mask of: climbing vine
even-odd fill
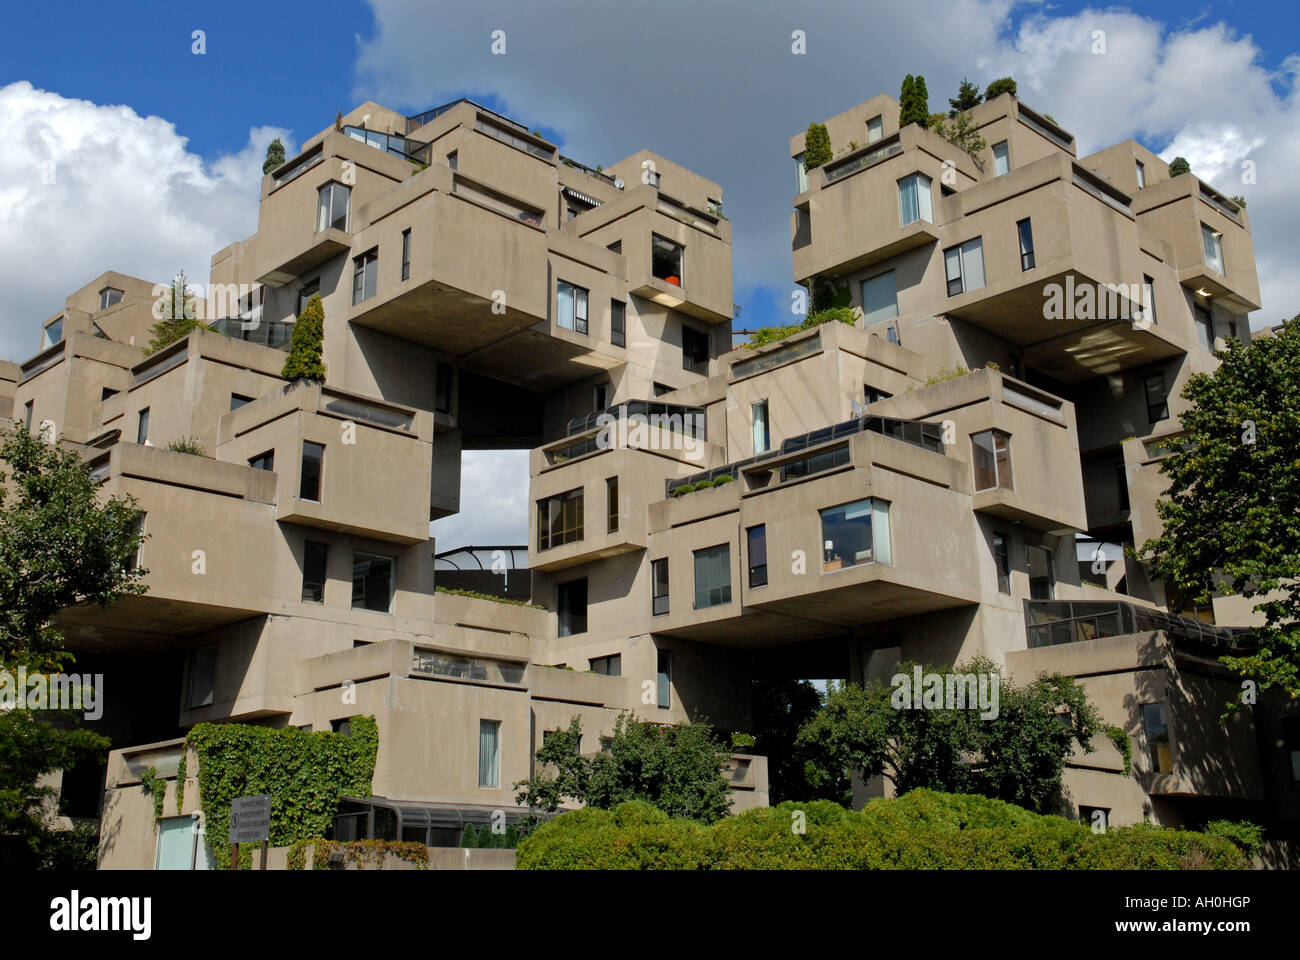
[[[1122,755],[1124,772],[1127,777],[1131,772],[1132,746],[1131,737],[1119,726],[1110,725],[1103,730]]]
[[[177,771],[176,790],[176,812],[179,816],[182,812],[184,797],[185,781],[187,777],[187,750],[182,749]]]
[[[288,852],[288,870],[303,870],[305,866],[306,847],[314,844],[312,870],[330,870],[330,854],[341,853],[345,862],[357,869],[381,869],[385,855],[389,852],[420,870],[428,869],[428,848],[421,842],[372,839],[349,842],[340,842],[318,839],[295,842]]]
[[[166,781],[157,777],[156,768],[151,766],[141,773],[140,778],[141,785],[152,794],[155,820],[161,818],[163,811],[163,806],[165,797]]]
[[[369,796],[378,747],[378,726],[371,715],[350,718],[351,736],[333,733],[232,724],[198,724],[189,732],[186,742],[198,756],[199,803],[204,815],[209,843],[218,866],[225,867],[229,862],[228,828],[232,801],[240,796],[271,795],[270,845],[281,846],[323,835],[332,824],[340,796]]]

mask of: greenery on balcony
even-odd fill
[[[264,175],[268,174],[273,170],[284,164],[285,160],[285,149],[281,140],[277,137],[268,144],[265,160],[262,169]]]
[[[1176,156],[1169,166],[1169,172],[1171,177],[1176,177],[1190,172],[1190,164],[1188,160],[1181,156]]]
[[[208,329],[207,324],[199,319],[194,295],[188,289],[189,283],[182,269],[174,278],[162,307],[162,318],[150,327],[151,339],[145,351],[145,357],[153,354],[186,336],[195,329]]]
[[[899,129],[915,123],[926,129],[929,123],[930,113],[928,105],[928,92],[924,77],[908,74],[902,82],[899,100],[900,106]]]
[[[744,344],[745,349],[753,349],[777,342],[801,331],[811,329],[829,322],[838,321],[850,326],[856,326],[857,317],[852,308],[845,305],[812,311],[801,323],[760,328],[750,334],[750,340]]]
[[[439,593],[476,599],[543,610],[547,608],[529,601],[510,598],[474,591],[437,586],[434,593]]]
[[[187,454],[212,459],[197,438],[183,437],[166,444],[165,449],[170,452]]]
[[[735,482],[735,477],[728,475],[723,475],[710,480],[705,480],[695,484],[687,484],[677,487],[673,492],[673,496],[677,497],[682,495],[700,490],[723,486],[730,483]]]
[[[809,124],[805,138],[804,163],[804,168],[806,172],[829,162],[832,158],[832,149],[828,131],[825,124],[814,122]]]
[[[294,326],[289,351],[280,375],[291,382],[303,380],[320,383],[326,379],[326,368],[322,358],[323,348],[323,331],[325,316],[321,298],[318,293],[312,295]]]

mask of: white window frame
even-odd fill
[[[932,179],[925,174],[916,172],[898,180],[900,225],[904,227],[916,222],[933,223]],[[910,186],[916,192],[917,216],[908,220],[903,198]]]

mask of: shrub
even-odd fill
[[[196,438],[182,437],[181,439],[170,442],[166,445],[165,449],[170,452],[181,453],[204,457],[208,456],[205,449]]]
[[[723,486],[730,483],[735,482],[736,478],[727,473],[714,478],[712,485],[715,487]]]
[[[1208,835],[1229,840],[1247,857],[1253,857],[1261,852],[1263,845],[1263,828],[1248,821],[1215,820],[1206,824],[1203,832]]]
[[[1178,156],[1169,164],[1169,172],[1171,177],[1179,176],[1183,174],[1190,173],[1190,163],[1186,158]]]
[[[836,320],[855,327],[857,318],[852,308],[847,306],[835,306],[813,311],[801,323],[783,326],[761,328],[755,331],[748,342],[744,345],[746,349],[752,349],[779,341],[796,333]]]
[[[1014,97],[1017,93],[1017,85],[1013,78],[1009,77],[1005,77],[994,80],[987,85],[984,95],[985,102],[990,101],[1004,93],[1009,93]]]
[[[320,382],[325,381],[326,369],[322,358],[323,348],[323,331],[325,315],[319,294],[313,294],[295,323],[288,352],[281,375],[284,379],[294,382],[301,380]]]
[[[694,492],[699,487],[695,484],[684,484],[674,489],[673,494],[674,497],[678,497],[690,492]]]
[[[265,160],[263,166],[263,175],[267,174],[285,163],[285,149],[281,140],[277,137],[271,141],[267,148]]]
[[[809,124],[806,135],[804,157],[804,171],[809,171],[828,162],[832,159],[832,150],[828,130],[824,124],[814,122]]]

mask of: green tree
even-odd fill
[[[288,353],[280,376],[289,381],[306,380],[320,382],[325,381],[326,369],[322,357],[325,313],[319,294],[313,294],[295,323]]]
[[[63,635],[51,622],[61,609],[90,603],[105,607],[123,597],[144,593],[143,570],[129,568],[140,543],[134,499],[115,496],[102,502],[83,460],[75,452],[42,442],[17,421],[0,434],[0,600],[0,668],[26,667],[31,671],[56,671],[67,657]]]
[[[814,122],[809,125],[806,133],[804,157],[804,171],[809,171],[828,162],[832,159],[832,149],[828,131],[824,124]]]
[[[821,705],[821,696],[813,685],[805,680],[755,680],[752,685],[755,744],[754,752],[767,757],[771,800],[773,804],[786,800],[828,799],[847,804],[849,799],[849,782],[843,775],[819,778],[816,786],[809,782],[804,759],[796,753],[795,744],[800,728],[816,715]]]
[[[1101,728],[1096,712],[1076,681],[1059,675],[1041,676],[1022,688],[1009,683],[989,660],[978,659],[955,667],[925,667],[922,672],[946,678],[952,674],[998,675],[998,715],[986,718],[978,708],[923,708],[895,705],[896,690],[875,683],[865,688],[850,683],[830,689],[822,710],[801,729],[795,745],[809,761],[815,778],[828,778],[850,771],[864,778],[882,775],[891,781],[899,794],[918,788],[984,795],[1045,812],[1056,802],[1064,761],[1075,745],[1090,753],[1090,740]],[[903,664],[898,673],[911,678],[913,664]]]
[[[199,318],[194,295],[190,290],[185,273],[182,269],[172,281],[161,310],[162,316],[151,328],[151,338],[146,351],[146,357],[185,337],[194,329],[206,329],[206,325]]]
[[[928,127],[930,116],[926,84],[923,76],[913,76],[909,74],[904,79],[900,94],[900,129],[911,123],[916,123],[923,127]]]
[[[934,131],[978,161],[981,153],[988,145],[979,133],[979,129],[968,112],[962,112],[945,121],[941,118],[939,122],[931,127]]]
[[[1002,77],[994,80],[987,85],[984,95],[984,100],[988,102],[1005,93],[1009,93],[1014,97],[1017,93],[1017,85],[1013,78],[1009,77]]]
[[[281,140],[277,137],[271,141],[267,148],[265,160],[262,168],[264,176],[285,163],[285,149]]]
[[[568,729],[551,733],[536,754],[537,763],[550,769],[515,784],[518,802],[551,813],[566,799],[599,809],[611,809],[628,800],[644,800],[672,817],[681,817],[711,823],[726,815],[730,807],[730,790],[722,772],[729,753],[718,740],[709,724],[701,722],[668,727],[641,721],[625,713],[616,718],[614,735],[604,751],[588,757],[580,754],[581,722],[575,715]]]
[[[1181,156],[1177,156],[1169,165],[1170,177],[1176,177],[1190,172],[1190,164],[1188,160]]]
[[[951,116],[971,110],[982,102],[982,98],[977,86],[963,76],[956,98],[949,98],[950,107],[952,112]]]
[[[1265,625],[1255,630],[1259,650],[1222,658],[1226,665],[1265,688],[1277,684],[1293,698],[1300,697],[1300,583],[1295,576],[1300,563],[1300,388],[1300,318],[1285,322],[1279,335],[1257,339],[1248,346],[1230,338],[1216,371],[1191,375],[1181,394],[1191,405],[1181,417],[1181,449],[1159,462],[1169,486],[1156,504],[1164,528],[1159,536],[1144,543],[1138,552],[1176,598],[1208,603],[1216,591],[1260,600],[1253,608],[1264,615]]]

